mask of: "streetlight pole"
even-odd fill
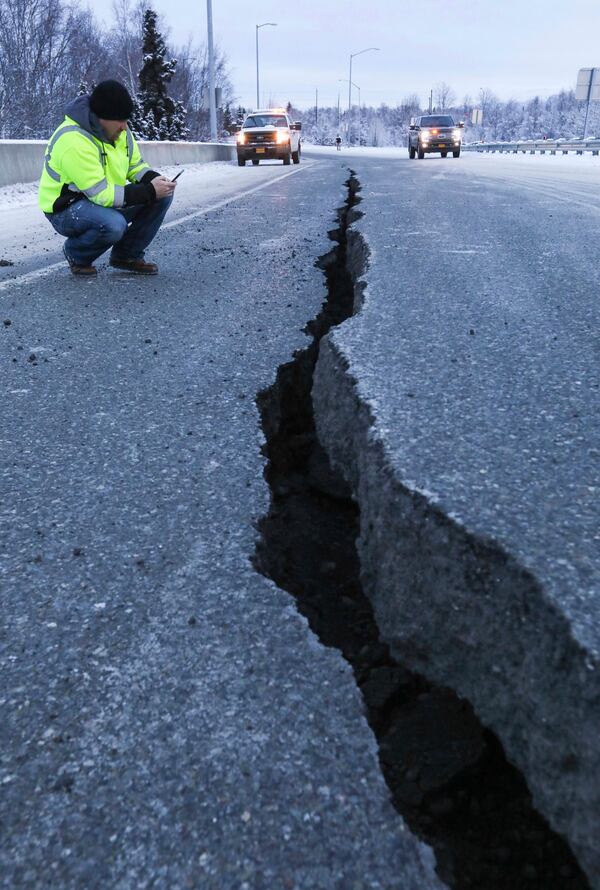
[[[209,74],[209,99],[210,119],[211,141],[217,143],[216,93],[215,84],[215,66],[214,53],[213,30],[212,7],[212,0],[207,0],[207,18],[208,40]]]
[[[350,54],[349,75],[349,91],[348,114],[347,139],[347,144],[350,145],[351,135],[351,121],[352,111],[351,100],[352,78],[352,70],[353,58],[364,53],[372,51],[379,51],[381,48],[371,47],[362,50],[356,53]]]
[[[350,90],[353,87],[358,90],[359,98],[359,118],[360,116],[360,103],[361,105],[360,96],[360,87],[355,83],[344,78],[341,78],[337,80],[340,82],[349,83]],[[338,130],[339,128],[339,93],[338,95]],[[360,122],[359,125],[360,128]]]
[[[588,122],[590,106],[592,92],[592,88],[594,84],[596,69],[592,68],[589,81],[588,90],[586,110],[585,120],[584,127],[584,139],[588,138],[587,137],[588,131]]]
[[[259,29],[268,26],[277,26],[277,23],[266,22],[256,26],[256,95],[257,93],[256,107],[257,111],[260,107],[260,100],[259,77]]]

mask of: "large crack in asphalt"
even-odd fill
[[[380,765],[395,806],[413,833],[434,849],[439,877],[454,890],[588,890],[589,884],[565,841],[551,830],[544,818],[534,810],[524,777],[506,760],[500,741],[478,721],[469,703],[458,698],[452,690],[434,685],[395,661],[380,635],[369,600],[361,588],[359,560],[355,543],[359,533],[359,508],[346,481],[334,470],[316,436],[311,395],[313,375],[322,336],[353,314],[361,296],[356,293],[356,265],[366,265],[366,246],[351,224],[363,214],[358,211],[360,184],[351,170],[346,203],[338,211],[339,226],[329,234],[336,247],[317,261],[326,276],[328,297],[319,315],[305,327],[314,340],[278,370],[275,383],[256,397],[265,436],[266,478],[271,490],[270,512],[259,521],[260,538],[253,558],[256,569],[296,597],[297,606],[323,644],[337,648],[350,663],[364,699],[367,718],[378,741]],[[390,874],[390,887],[398,886]]]

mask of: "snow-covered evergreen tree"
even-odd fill
[[[84,95],[89,95],[94,89],[96,85],[95,81],[88,83],[86,79],[82,79],[79,84],[76,95],[78,97]]]
[[[139,76],[140,87],[131,121],[131,128],[138,137],[153,141],[158,140],[173,141],[184,140],[187,136],[186,117],[187,113],[182,103],[174,100],[168,94],[168,87],[177,66],[177,59],[166,60],[167,47],[164,39],[157,28],[157,13],[149,7],[144,13],[143,36],[143,61]]]
[[[542,103],[539,96],[535,96],[528,104],[527,109],[527,116],[525,137],[529,139],[538,139],[541,135]]]
[[[237,126],[237,122],[229,102],[227,102],[222,113],[222,128],[225,133],[232,135],[235,131]]]

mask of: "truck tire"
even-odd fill
[[[410,159],[415,159],[416,155],[416,150],[414,147],[410,146],[409,147],[409,155]]]
[[[259,164],[259,159],[253,159],[252,162],[253,166],[258,166]]]
[[[246,163],[245,159],[238,156],[238,166],[244,167]]]
[[[417,155],[419,160],[420,160],[424,159],[425,154],[424,150],[420,147],[418,149]]]
[[[440,152],[442,158],[446,158],[448,153],[446,150]]]
[[[286,165],[290,165],[291,161],[291,151],[288,149],[287,153],[283,156],[283,164]]]
[[[294,164],[298,164],[300,163],[301,155],[301,149],[299,145],[297,152],[292,152],[292,159]]]
[[[460,157],[460,147],[458,150],[454,150],[453,153],[453,157],[456,158]]]

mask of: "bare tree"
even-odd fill
[[[410,118],[417,115],[421,108],[420,98],[415,92],[401,99],[400,107],[403,123],[409,122]]]
[[[496,96],[493,91],[488,88],[481,88],[479,92],[479,106],[483,112],[484,118],[490,105],[498,101]]]
[[[209,115],[207,107],[207,99],[209,91],[208,50],[206,44],[194,45],[190,38],[185,46],[175,50],[173,54],[178,59],[178,65],[172,80],[172,95],[188,109],[187,123],[191,139],[204,139],[209,137],[210,133]],[[236,98],[228,68],[227,58],[221,49],[215,46],[215,84],[221,91],[221,109],[234,103]],[[222,118],[222,110],[218,116]]]
[[[139,90],[138,74],[141,69],[143,61],[142,57],[143,25],[145,11],[152,8],[152,3],[147,0],[113,0],[113,14],[115,21],[115,25],[107,35],[108,56],[105,62],[102,78],[109,77],[119,80],[126,85],[131,94],[135,95]],[[165,29],[161,20],[160,25],[163,34]]]
[[[101,57],[101,37],[90,12],[60,0],[0,0],[0,129],[5,136],[16,136],[24,138],[42,138],[48,135],[59,120],[66,102],[75,93],[77,85],[93,66],[94,60]]]
[[[504,105],[494,96],[486,102],[486,111],[484,117],[484,122],[487,126],[488,132],[493,140],[499,139],[499,132],[504,111]]]
[[[434,105],[438,110],[443,111],[453,106],[456,100],[456,95],[450,86],[444,82],[439,82],[434,89]]]

